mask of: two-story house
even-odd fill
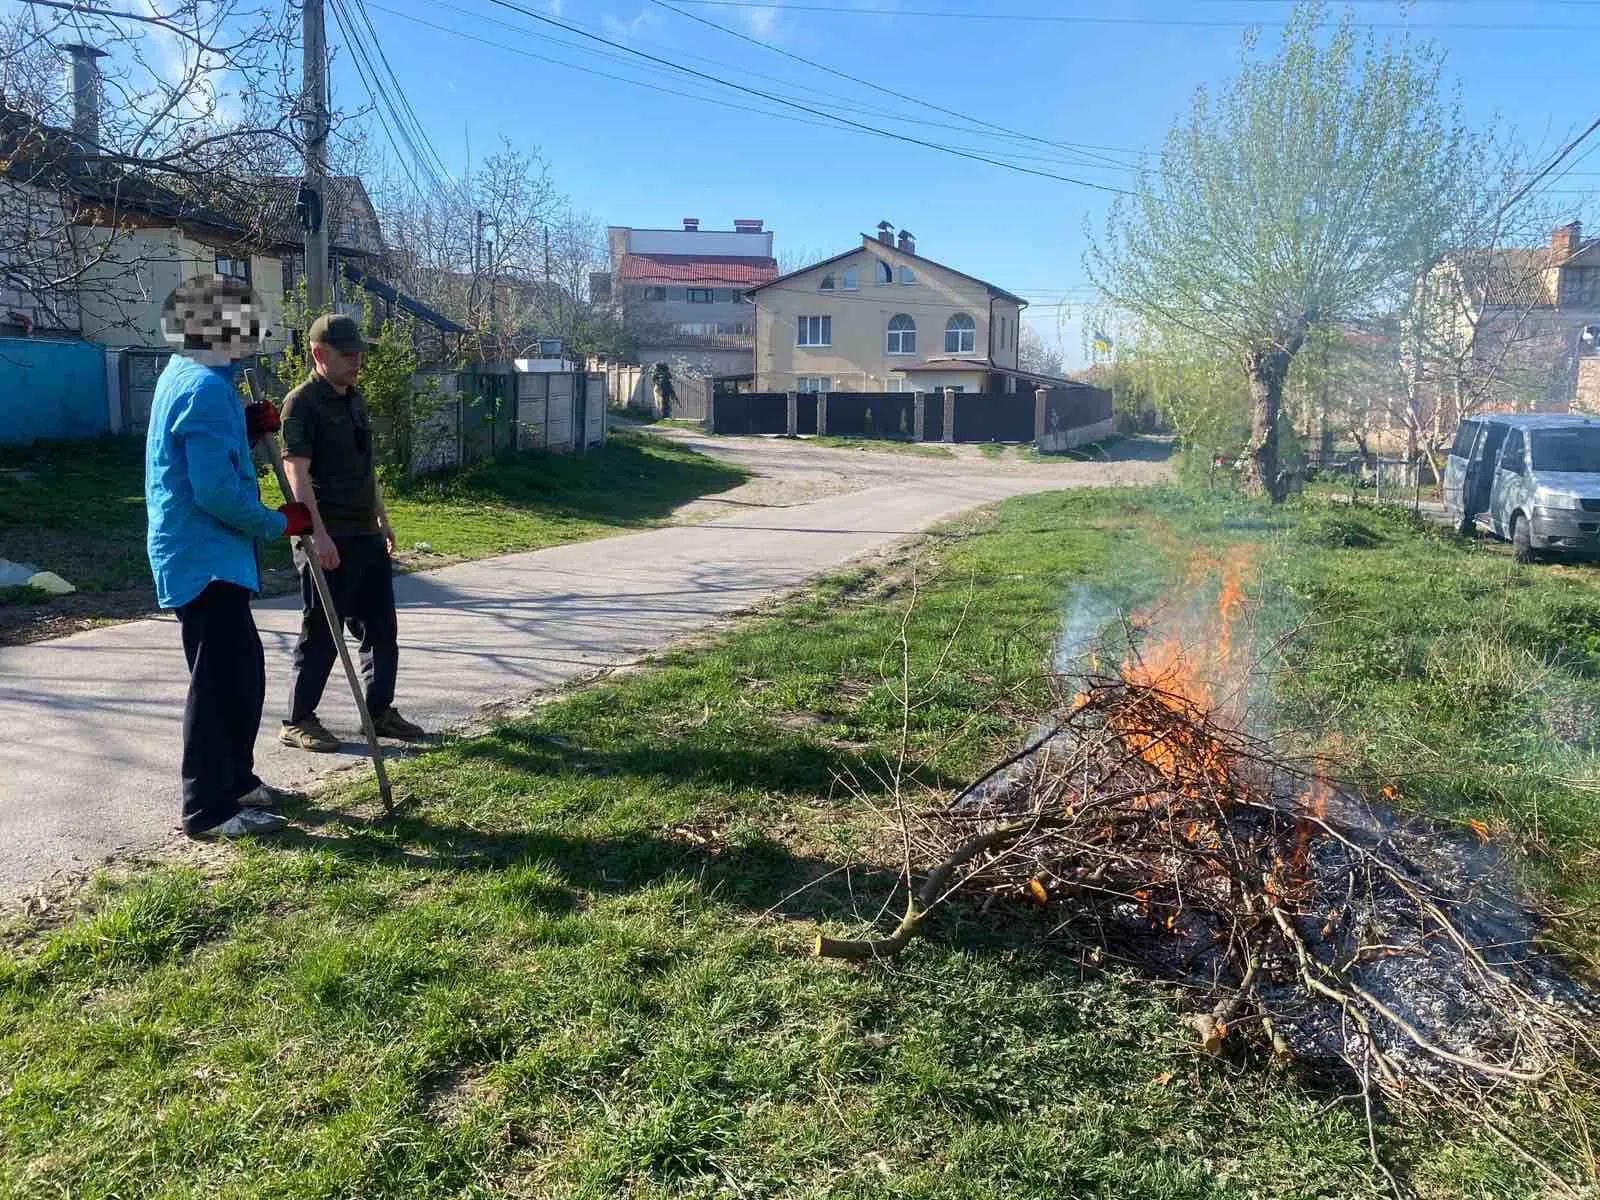
[[[994,393],[1012,391],[1032,377],[1018,370],[1019,322],[1026,300],[985,281],[918,254],[913,234],[882,222],[876,236],[863,234],[860,246],[754,288],[748,293],[755,306],[755,387],[757,391],[806,391],[897,392],[953,390]]]
[[[675,376],[749,377],[753,370],[754,309],[744,294],[778,275],[771,234],[759,219],[736,220],[732,230],[701,229],[698,218],[684,218],[681,229],[607,228],[610,271],[591,276],[591,293],[598,301],[608,298],[636,342],[641,363],[648,369],[658,362],[667,362]]]
[[[1429,276],[1434,291],[1427,337],[1423,339],[1422,371],[1436,378],[1442,430],[1447,433],[1459,416],[1479,408],[1536,408],[1558,411],[1574,406],[1600,412],[1600,239],[1584,240],[1579,222],[1556,227],[1547,246],[1474,249],[1448,254]]]

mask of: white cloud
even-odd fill
[[[613,37],[624,42],[630,41],[637,37],[655,22],[655,15],[650,9],[640,10],[632,19],[626,21],[608,14],[602,18],[604,26]]]
[[[773,8],[747,8],[739,11],[750,35],[765,41],[778,41],[780,10]]]

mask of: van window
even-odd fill
[[[1540,430],[1533,432],[1531,440],[1534,468],[1538,470],[1595,473],[1600,473],[1600,425],[1585,426],[1571,428]]]
[[[1524,472],[1524,435],[1522,430],[1513,430],[1507,435],[1499,466],[1503,469],[1520,474]]]
[[[1480,429],[1477,422],[1465,421],[1460,424],[1456,438],[1450,453],[1454,456],[1465,459],[1469,458],[1476,438]]]

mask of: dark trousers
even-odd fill
[[[253,769],[253,751],[263,709],[265,678],[263,649],[250,608],[251,592],[237,585],[218,581],[210,583],[198,597],[176,610],[190,679],[183,724],[182,789],[182,824],[187,833],[199,833],[229,819],[240,810],[239,799],[261,784]]]
[[[397,625],[390,558],[382,535],[335,536],[341,564],[326,574],[335,607],[347,630],[358,640],[366,703],[375,717],[393,703],[398,664]],[[301,629],[293,654],[289,724],[297,724],[316,712],[338,653],[309,564],[302,561],[299,566],[303,609]]]

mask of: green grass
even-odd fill
[[[682,503],[739,485],[746,477],[744,471],[649,435],[619,431],[588,454],[571,456],[533,451],[390,487],[385,496],[402,552],[426,542],[435,554],[469,559],[599,537],[661,523]],[[86,593],[151,587],[145,544],[142,443],[136,439],[110,438],[0,451],[0,467],[25,468],[31,479],[0,472],[0,539],[6,557],[30,561],[58,573]],[[280,540],[263,545],[263,564],[271,569],[290,566],[289,543]],[[273,478],[262,478],[263,502],[275,506],[283,501]]]
[[[982,455],[986,458],[996,461],[1003,459],[1007,452],[1007,446],[1001,443],[982,443],[979,448]]]
[[[944,445],[887,438],[875,438],[827,435],[805,437],[799,444],[808,444],[822,447],[907,455],[919,457],[948,459],[953,457],[952,452]]]
[[[897,635],[914,585],[909,773],[922,784],[949,789],[1019,734],[1046,699],[1034,677],[1050,649],[1067,587],[1096,581],[1127,597],[1158,587],[1192,550],[1258,542],[1265,565],[1256,593],[1299,619],[1338,616],[1340,627],[1312,625],[1283,698],[1290,708],[1343,697],[1354,673],[1376,714],[1423,704],[1428,737],[1456,737],[1505,702],[1492,674],[1429,644],[1428,621],[1498,614],[1505,643],[1539,654],[1574,689],[1594,687],[1597,573],[1521,569],[1386,514],[1260,508],[1154,491],[1065,493],[1014,500],[900,563],[838,576],[720,638],[393,769],[420,804],[390,824],[370,823],[371,786],[350,785],[301,813],[295,833],[201,869],[173,866],[98,885],[74,920],[16,933],[0,978],[0,1195],[471,1197],[1299,1198],[1380,1196],[1358,1103],[1261,1063],[1236,1069],[1198,1054],[1163,992],[1038,947],[1034,929],[947,918],[890,967],[855,968],[807,957],[812,932],[860,928],[887,896],[880,774],[899,743]],[[1471,1128],[1383,1125],[1380,1150],[1421,1197],[1534,1197],[1542,1181]],[[1561,1137],[1566,1103],[1521,1112],[1517,1136],[1541,1149]],[[1467,803],[1523,817],[1534,795],[1502,784]],[[1567,801],[1563,837],[1593,843],[1600,817]],[[1387,771],[1386,741],[1352,740],[1363,770]],[[1407,792],[1421,806],[1466,813],[1442,787]]]

